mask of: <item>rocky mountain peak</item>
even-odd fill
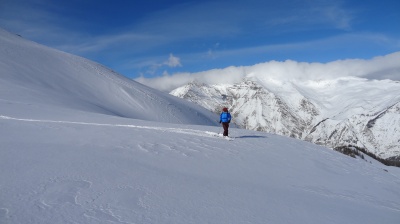
[[[322,89],[320,85],[312,85],[287,81],[278,83],[264,81],[251,78],[245,78],[241,82],[233,84],[208,84],[193,82],[174,90],[170,94],[186,99],[200,105],[213,112],[219,113],[222,107],[228,107],[233,116],[233,123],[242,128],[279,134],[308,141],[333,148],[351,145],[362,148],[371,153],[382,158],[398,158],[400,154],[400,113],[400,84],[387,80],[371,82],[355,78],[342,78],[338,81],[332,80],[324,81],[324,83],[336,83]],[[382,95],[383,99],[375,98],[371,99],[371,90],[378,96]]]

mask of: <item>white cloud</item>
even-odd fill
[[[299,81],[331,79],[350,76],[360,77],[370,79],[385,79],[389,78],[393,80],[400,80],[400,52],[396,52],[385,56],[376,57],[370,60],[356,59],[340,60],[327,63],[316,63],[298,62],[290,60],[284,61],[272,61],[258,64],[251,66],[233,67],[228,67],[224,69],[217,69],[196,73],[181,73],[170,75],[167,74],[161,77],[153,78],[147,78],[141,77],[135,80],[144,84],[163,91],[170,91],[191,81],[196,81],[209,84],[228,83],[232,84],[240,81],[247,76],[251,76],[261,78],[267,77],[271,79],[284,80],[295,80]]]
[[[170,67],[180,67],[183,65],[180,62],[180,58],[176,57],[171,53],[168,60],[165,63],[164,61],[164,65],[166,65]]]
[[[177,67],[181,67],[182,65],[180,61],[180,58],[176,57],[171,53],[169,56],[169,58],[165,61],[161,63],[162,59],[158,58],[158,59],[151,58],[153,59],[145,61],[144,62],[130,61],[127,62],[129,65],[134,67],[141,68],[141,67],[146,68],[146,70],[145,74],[149,74],[153,75],[159,72],[160,69],[167,67],[173,68]],[[165,70],[163,74],[169,74]]]
[[[169,91],[176,88],[180,86],[182,86],[194,80],[194,78],[188,73],[183,73],[171,75],[164,73],[166,75],[152,79],[141,77],[134,79],[137,81],[141,83],[157,89],[158,88],[162,91]]]

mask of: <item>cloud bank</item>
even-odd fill
[[[255,77],[275,79],[285,81],[327,80],[332,79],[351,76],[369,79],[376,79],[380,80],[385,79],[400,81],[400,52],[396,52],[391,54],[383,56],[375,57],[369,60],[359,59],[355,59],[339,60],[327,63],[315,63],[299,62],[290,60],[284,61],[271,61],[250,66],[230,67],[222,69],[215,69],[207,71],[195,73],[179,73],[170,75],[166,74],[162,77],[150,78],[140,77],[135,80],[151,87],[167,92],[193,81],[196,81],[209,84],[232,84],[240,81],[245,77]]]

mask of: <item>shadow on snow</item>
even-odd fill
[[[263,136],[251,135],[247,135],[243,136],[239,136],[234,138],[267,138],[267,136]]]

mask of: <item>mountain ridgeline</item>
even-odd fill
[[[197,105],[153,89],[121,75],[102,65],[81,57],[56,50],[24,39],[17,35],[8,32],[0,28],[0,100],[11,103],[6,107],[0,108],[0,115],[11,116],[9,111],[18,106],[19,116],[24,117],[30,117],[43,118],[43,110],[52,111],[52,115],[59,117],[71,110],[88,113],[101,114],[134,119],[171,123],[206,125],[217,125],[214,114]]]
[[[388,80],[370,80],[353,77],[343,77],[331,80],[307,81],[299,82],[262,79],[247,76],[242,82],[234,84],[216,84],[210,85],[202,83],[193,82],[174,90],[170,94],[186,99],[202,106],[218,114],[222,106],[228,106],[233,116],[233,122],[242,128],[278,134],[304,140],[345,152],[344,148],[361,151],[376,158],[387,165],[399,165],[400,145],[400,82]]]

